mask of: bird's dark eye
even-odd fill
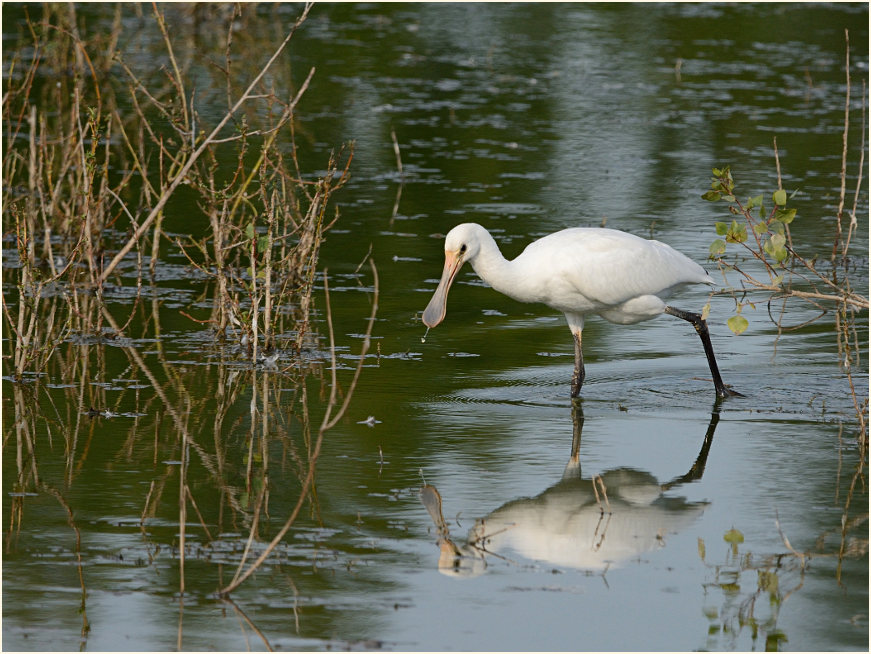
[[[467,248],[466,244],[462,244],[460,250],[459,250],[461,254],[466,253],[464,252],[468,249]]]

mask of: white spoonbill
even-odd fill
[[[651,319],[665,312],[692,323],[703,343],[718,398],[740,394],[725,387],[719,372],[706,323],[700,315],[669,306],[661,299],[677,288],[687,284],[713,284],[711,278],[701,266],[662,242],[644,239],[622,231],[603,228],[570,228],[546,236],[528,245],[512,262],[505,259],[490,233],[479,224],[465,223],[455,227],[446,236],[444,269],[438,286],[423,314],[423,323],[430,328],[436,327],[445,317],[448,291],[463,264],[469,262],[477,275],[497,291],[521,302],[540,302],[565,314],[574,339],[575,351],[575,367],[571,387],[572,398],[578,396],[585,377],[581,339],[586,314],[596,314],[615,324],[631,324]]]

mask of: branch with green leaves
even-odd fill
[[[868,299],[852,291],[848,285],[816,267],[816,260],[803,258],[795,248],[790,232],[790,226],[796,217],[796,209],[787,206],[794,195],[781,188],[771,193],[771,204],[767,206],[764,194],[753,196],[742,202],[736,193],[736,187],[730,167],[712,169],[711,189],[702,195],[703,199],[713,202],[726,202],[730,213],[735,217],[729,222],[716,222],[715,229],[718,237],[710,245],[710,257],[724,270],[737,272],[741,277],[742,293],[752,290],[768,292],[771,299],[801,298],[825,309],[820,303],[832,302],[838,304],[844,303],[856,309],[869,308]],[[743,307],[754,303],[736,298],[736,315],[729,319],[728,325],[737,335],[746,330],[749,322],[740,314]],[[762,265],[767,280],[756,275],[743,265],[748,257]],[[742,249],[733,258],[725,259],[731,243]]]

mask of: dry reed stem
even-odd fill
[[[856,186],[854,194],[852,208],[850,214],[850,222],[847,235],[844,246],[844,256],[845,275],[846,275],[847,262],[846,255],[854,232],[858,224],[856,215],[858,202],[864,173],[865,147],[866,135],[866,112],[867,90],[866,80],[862,80],[861,128],[859,152],[859,161]]]
[[[845,72],[846,70],[846,89],[844,119],[844,128],[842,134],[842,149],[839,202],[837,214],[837,220],[836,224],[837,230],[833,244],[831,260],[834,265],[838,252],[842,233],[842,223],[843,213],[846,191],[846,176],[848,145],[849,122],[851,94],[850,71],[850,61],[849,30],[845,29],[846,51]]]
[[[255,88],[290,41],[299,26],[305,21],[313,3],[307,3],[301,15],[297,19],[286,37],[240,97],[197,148],[184,163],[167,188],[163,192],[150,212],[123,247],[117,252],[115,256],[104,268],[99,278],[99,283],[104,284],[109,277],[127,254],[150,227],[160,213],[172,194],[181,183],[186,180],[188,174],[193,166],[207,149],[214,143],[217,136],[224,127],[243,104],[253,97],[253,92]]]
[[[396,134],[394,128],[391,127],[391,136],[396,162],[397,170],[401,178],[403,174],[403,170],[401,158],[400,148]]]

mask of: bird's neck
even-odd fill
[[[508,261],[502,254],[491,235],[487,233],[481,244],[481,247],[476,257],[469,262],[478,276],[495,290],[516,300],[524,302],[534,301],[524,297],[522,290],[525,286],[522,272],[514,261]]]

